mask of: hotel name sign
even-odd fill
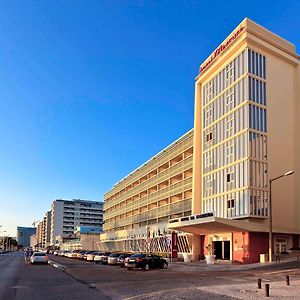
[[[245,27],[240,27],[234,34],[216,49],[213,53],[203,64],[200,68],[200,73],[208,69],[208,68],[218,56],[226,50],[236,39],[240,34],[244,31]]]
[[[179,222],[190,221],[192,220],[206,218],[215,216],[213,215],[215,214],[211,212],[209,213],[205,213],[194,215],[178,218],[172,219],[169,220],[169,223],[175,223]]]

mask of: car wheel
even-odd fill
[[[149,264],[145,264],[144,269],[146,271],[148,271],[150,269]]]
[[[168,267],[168,265],[165,261],[163,264],[163,269],[167,269]]]
[[[133,268],[128,268],[127,266],[127,270],[131,271],[132,269]]]

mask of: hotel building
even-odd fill
[[[193,129],[185,134],[116,184],[110,191],[105,194],[104,215],[104,232],[101,236],[101,241],[98,246],[102,250],[135,251],[145,251],[150,247],[153,251],[163,253],[169,252],[169,244],[166,238],[170,231],[167,227],[168,221],[171,218],[186,216],[191,214],[191,210],[193,161]],[[189,252],[191,245],[188,235],[183,233],[179,237],[179,246],[182,252]]]
[[[122,240],[127,233],[127,239],[136,239],[133,230],[141,230],[144,242],[149,236],[149,225],[168,223],[167,233],[174,230],[185,237],[187,247],[180,250],[192,253],[194,261],[206,255],[205,245],[212,245],[217,259],[227,259],[246,263],[257,262],[261,253],[268,253],[268,240],[270,209],[270,181],[291,170],[295,173],[291,176],[282,178],[272,184],[273,253],[279,253],[288,249],[299,247],[300,221],[300,180],[298,174],[300,170],[299,146],[300,118],[300,80],[299,57],[296,53],[294,45],[248,19],[244,19],[241,23],[201,65],[195,84],[195,105],[194,130],[187,134],[191,140],[189,145],[190,157],[184,151],[177,157],[176,146],[167,147],[169,160],[163,180],[159,179],[162,165],[160,163],[161,153],[129,175],[105,195],[105,235],[102,235],[100,245],[108,244],[110,239],[110,247],[116,246],[112,239]],[[171,167],[186,159],[194,161],[189,166],[187,176],[183,168],[181,173],[172,173]],[[171,205],[184,202],[188,209],[178,212],[161,215],[163,211],[171,212]],[[183,182],[189,182],[188,190],[182,189],[174,199],[173,192],[174,185]],[[123,241],[123,247],[127,248],[127,244]]]

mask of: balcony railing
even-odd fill
[[[130,179],[128,176],[126,181],[122,182],[121,182],[115,187],[111,190],[106,193],[105,196],[106,199],[110,197],[114,194],[120,191],[126,187],[140,178],[144,176],[153,170],[154,170],[165,163],[173,158],[175,158],[178,154],[182,153],[188,149],[192,146],[193,146],[193,134],[187,137],[187,138],[174,148],[172,150],[172,154],[171,158],[170,155],[167,151],[165,156],[158,157],[158,158],[147,163],[146,167],[142,165],[138,171],[134,173],[131,174]]]
[[[193,156],[191,156],[179,162],[175,165],[159,173],[155,176],[135,187],[114,199],[106,202],[105,203],[104,205],[105,209],[108,209],[119,203],[152,187],[159,184],[159,183],[163,182],[173,176],[180,174],[193,166]]]
[[[143,222],[157,218],[168,217],[175,214],[186,212],[191,210],[191,198],[186,198],[188,199],[181,200],[177,202],[173,203],[157,208],[132,216],[127,217],[107,223],[105,223],[104,228],[106,230],[112,229],[132,224],[136,223]]]
[[[167,187],[161,190],[155,192],[144,197],[140,199],[138,199],[131,203],[123,207],[116,209],[116,210],[105,213],[104,216],[105,220],[139,208],[156,202],[168,197],[184,192],[192,188],[192,176],[181,181]]]

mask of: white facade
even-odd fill
[[[268,178],[267,169],[266,86],[266,56],[247,48],[232,58],[222,70],[202,87],[202,117],[203,121],[202,156],[203,187],[202,192],[202,211],[206,213],[213,212],[215,216],[225,218],[268,217]]]
[[[103,203],[99,202],[84,200],[79,200],[75,199],[71,200],[62,200],[61,199],[53,201],[51,208],[51,241],[52,245],[56,245],[56,236],[60,236],[64,237],[69,236],[74,233],[75,227],[80,226],[96,226],[102,229],[103,219]]]

